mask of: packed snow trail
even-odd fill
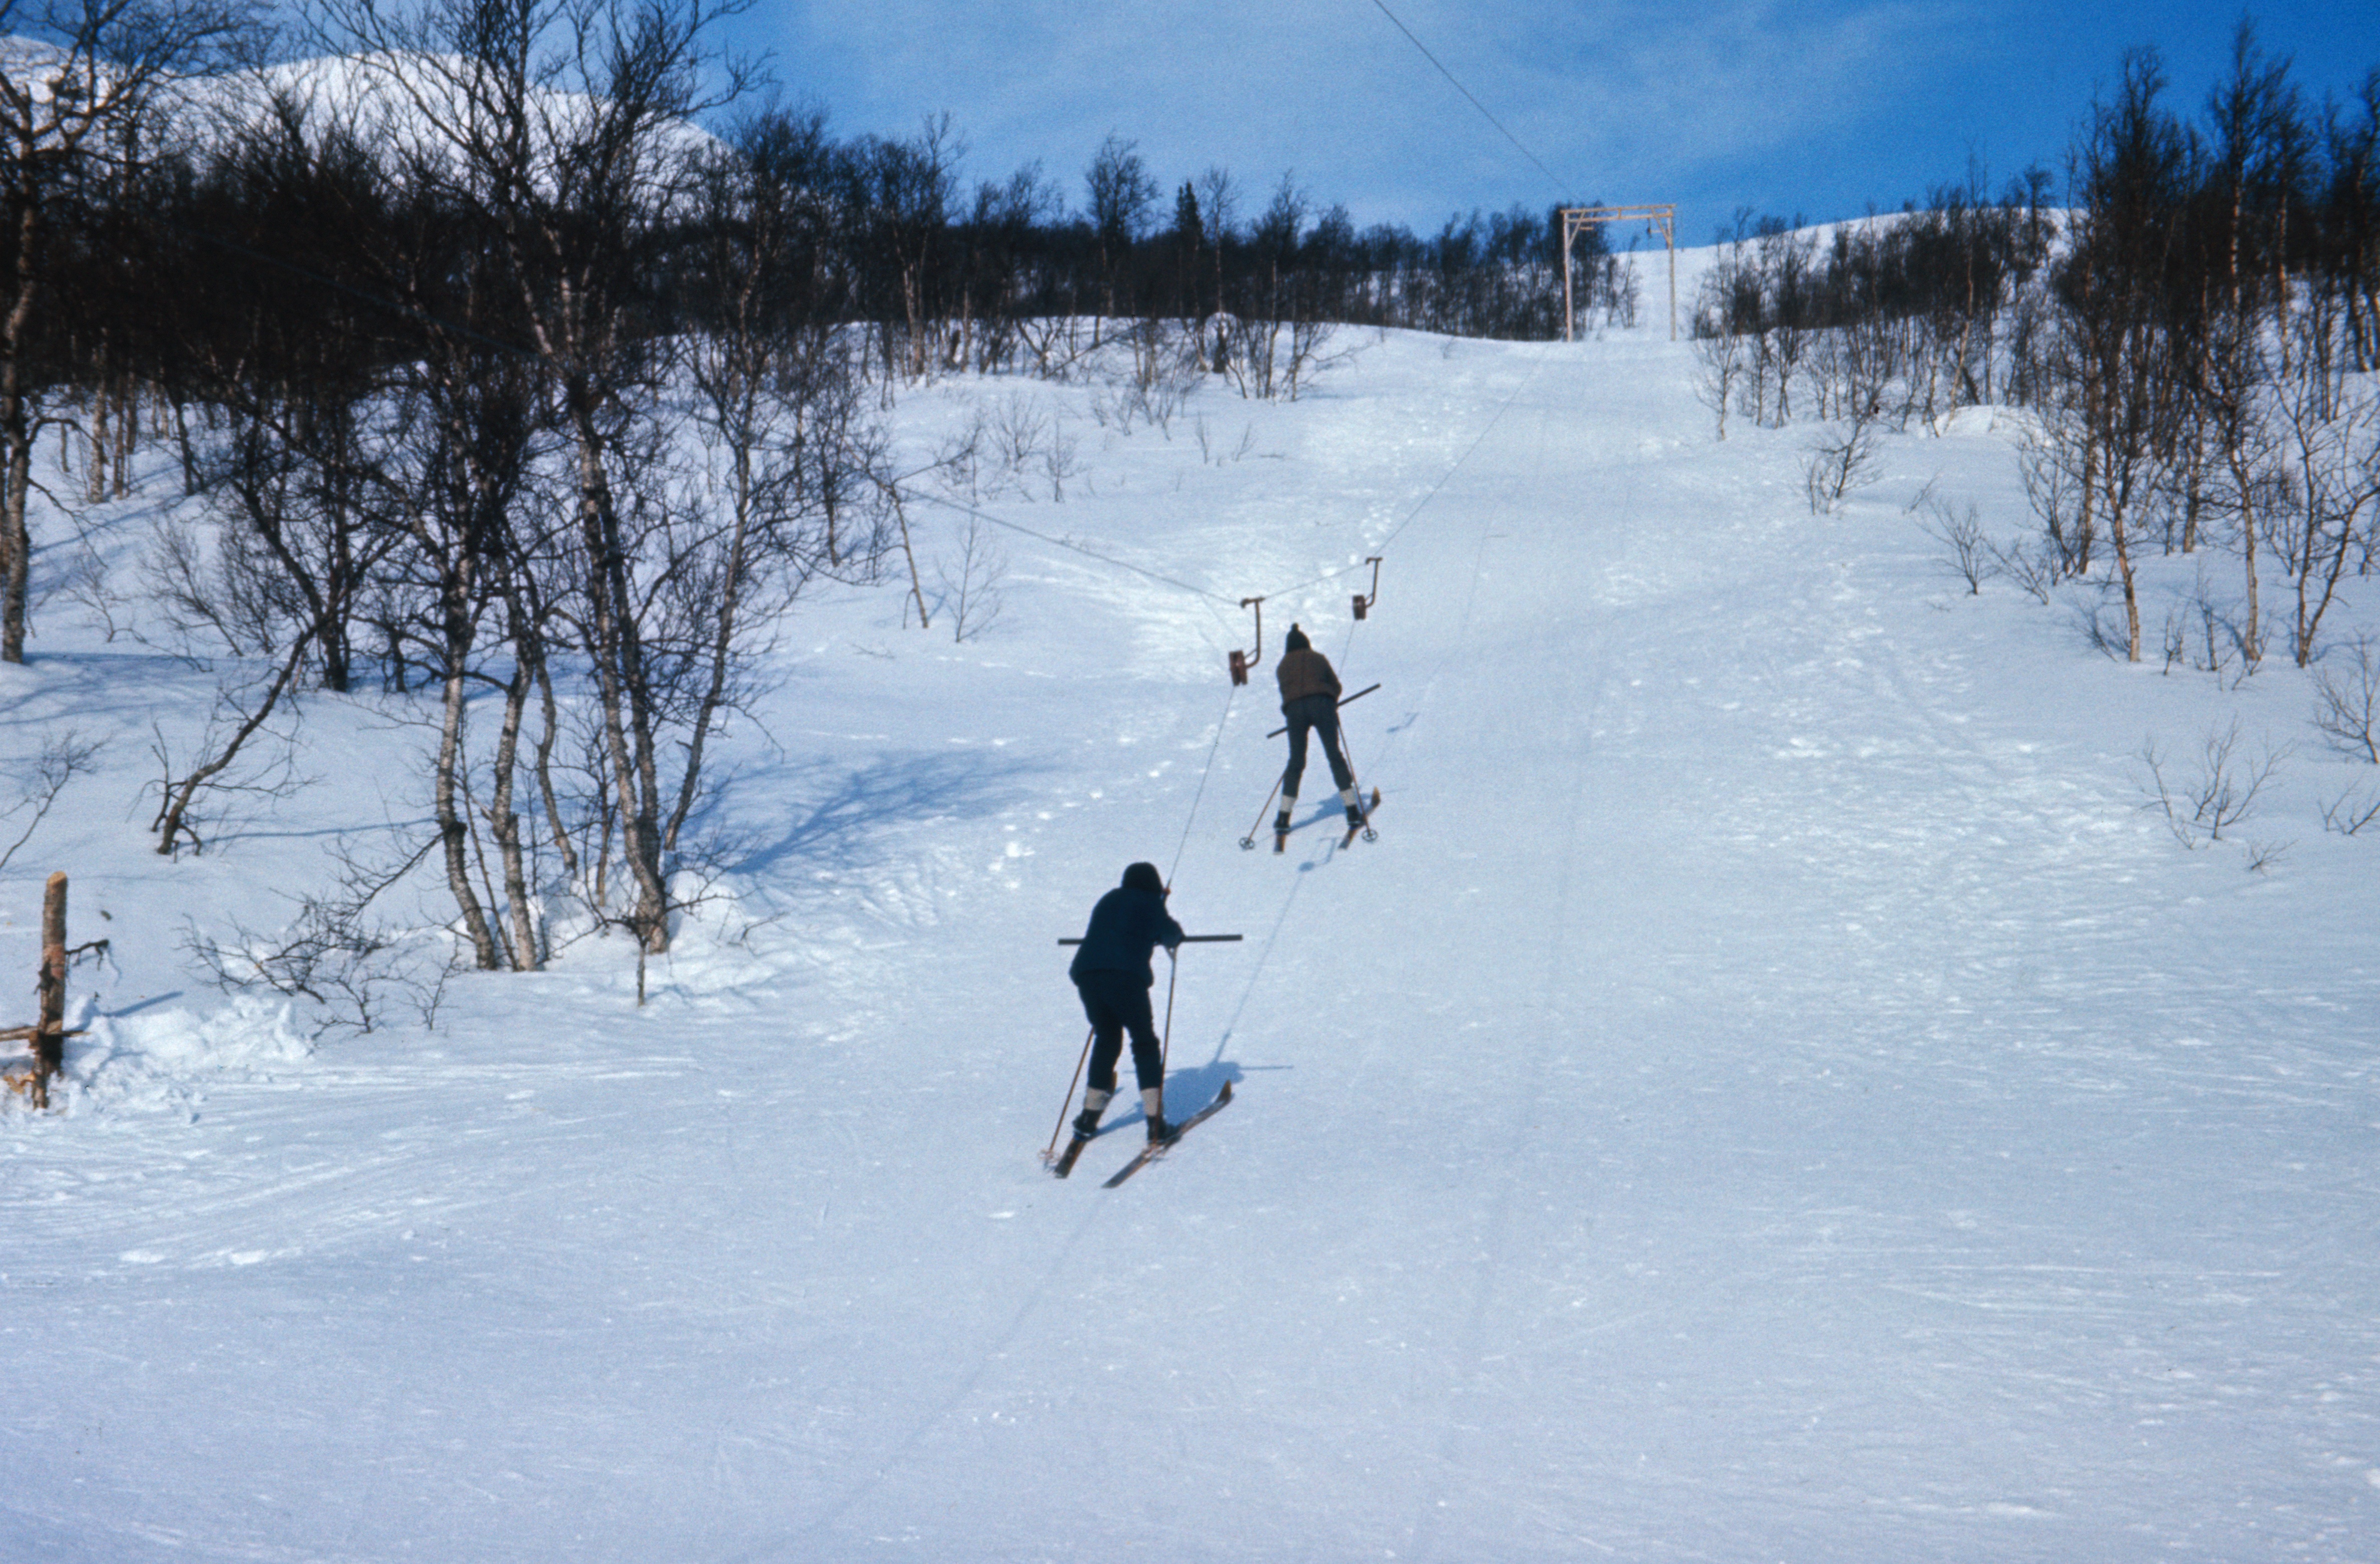
[[[2278,724],[2301,719],[2303,687],[2268,677],[2239,694],[2112,668],[2016,594],[1950,599],[1900,505],[1936,471],[2015,506],[2004,441],[1979,432],[1895,444],[1873,503],[1814,519],[1799,501],[1794,432],[1709,433],[1678,346],[1631,335],[1574,348],[1391,339],[1263,428],[1261,459],[1210,468],[1142,430],[1058,522],[1177,577],[1255,589],[1364,552],[1442,479],[1394,546],[1376,613],[1350,636],[1342,582],[1282,603],[1373,697],[1346,718],[1358,776],[1397,800],[1376,844],[1309,829],[1281,859],[1235,841],[1282,758],[1266,668],[1216,733],[1225,638],[1204,601],[1020,549],[1008,628],[965,649],[900,637],[891,607],[857,599],[791,672],[777,762],[755,761],[747,940],[687,939],[638,1013],[617,956],[590,946],[551,975],[466,984],[439,1037],[373,1037],[201,1080],[158,1065],[167,1023],[111,998],[77,1113],[5,1124],[14,1197],[0,1392],[13,1411],[0,1555],[74,1558],[1294,1559],[2370,1559],[2380,1525],[2379,1342],[2371,844],[2321,834],[2303,791],[2273,806],[2295,857],[2258,877],[2231,850],[2187,853],[2143,812],[2126,759],[2146,730],[2185,744],[2229,697]],[[1176,916],[1246,942],[1184,952],[1167,1100],[1192,1110],[1234,1081],[1235,1106],[1123,1189],[1100,1190],[1138,1134],[1097,1141],[1064,1184],[1035,1161],[1082,1030],[1057,947],[1125,863],[1173,852]]]

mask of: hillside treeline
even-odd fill
[[[260,16],[229,0],[0,7],[0,660],[20,661],[43,592],[239,670],[197,739],[158,744],[152,828],[160,853],[198,852],[226,793],[272,784],[273,737],[303,691],[385,692],[420,720],[429,836],[350,863],[341,893],[310,902],[291,932],[200,951],[227,976],[371,1009],[375,897],[424,863],[442,878],[470,965],[533,969],[549,957],[556,915],[660,949],[707,874],[708,750],[750,694],[772,627],[810,583],[895,573],[929,612],[881,414],[901,387],[953,373],[1097,378],[1118,415],[1161,418],[1199,382],[1259,398],[1297,396],[1350,324],[1536,339],[1636,314],[1634,262],[1582,236],[1577,321],[1564,321],[1559,216],[1521,211],[1451,221],[1433,235],[1355,224],[1287,179],[1252,190],[1220,169],[1162,184],[1128,140],[1111,137],[1066,181],[1037,166],[970,184],[946,120],[905,138],[835,136],[822,112],[771,106],[709,38],[720,12],[699,0],[322,0],[308,13],[307,65],[263,67]],[[2372,399],[2349,394],[2375,352],[2374,122],[2380,89],[2316,114],[2244,38],[2235,79],[2185,120],[2144,56],[2080,139],[2063,205],[2040,174],[1993,198],[1973,183],[1821,239],[1785,223],[1737,223],[1696,309],[1706,391],[1719,417],[1827,421],[1809,475],[1814,504],[1858,482],[1877,430],[1994,401],[2033,410],[2027,472],[2046,524],[2033,579],[2121,568],[2144,539],[2243,552],[2250,595],[2230,633],[2258,657],[2257,560],[2282,561],[2298,590],[2296,652],[2304,659],[2341,569],[2369,564]],[[35,539],[28,523],[37,485],[62,523],[128,492],[157,450],[180,488],[133,565],[76,533]],[[1060,441],[1019,428],[985,436],[1041,451],[1053,497],[1067,467]]]
[[[2229,71],[2192,114],[2178,108],[2155,54],[2129,56],[2116,92],[2095,107],[2070,149],[2065,206],[2050,209],[2048,176],[2034,173],[1994,201],[1973,185],[1936,192],[1924,212],[1842,225],[1825,237],[1781,222],[1738,222],[1697,300],[1701,389],[1723,439],[1730,412],[1775,427],[1801,416],[1826,422],[1804,469],[1814,509],[1829,508],[1866,477],[1876,430],[1932,423],[1965,405],[2009,403],[2032,414],[2023,463],[2041,536],[1997,561],[2034,588],[2107,569],[2124,611],[2107,643],[2136,661],[2155,649],[2143,630],[2134,564],[2142,551],[2228,550],[2242,565],[2237,595],[2208,596],[2163,627],[2167,661],[2258,663],[2277,633],[2301,666],[2315,656],[2322,620],[2346,575],[2373,568],[2380,496],[2380,71],[2352,103],[2311,103],[2242,25]],[[1978,559],[1972,518],[1943,517],[1971,569]],[[2269,576],[2280,576],[2288,599],[2277,615],[2263,594]]]
[[[182,651],[242,668],[196,745],[159,750],[152,828],[160,853],[198,852],[226,792],[270,785],[273,736],[306,689],[401,695],[422,715],[431,837],[350,865],[342,894],[310,902],[291,932],[200,951],[223,975],[371,1012],[374,898],[423,862],[442,872],[470,965],[532,969],[549,958],[552,908],[666,949],[673,912],[701,893],[707,748],[751,688],[758,649],[806,584],[895,569],[929,613],[880,414],[900,385],[954,372],[1100,378],[1159,417],[1203,376],[1251,397],[1295,396],[1349,322],[1521,337],[1562,331],[1558,219],[1519,212],[1452,222],[1427,239],[1319,209],[1287,177],[1259,198],[1218,169],[1163,191],[1130,142],[1111,137],[1070,191],[1038,167],[968,187],[946,120],[905,139],[833,136],[822,113],[771,106],[708,39],[719,11],[696,0],[327,0],[310,13],[306,64],[263,67],[259,15],[219,0],[96,7],[66,1],[2,12],[18,35],[0,48],[0,659],[21,661],[40,597],[61,591]],[[183,491],[130,570],[79,536],[34,540],[28,522],[37,485],[65,518],[128,493],[160,448]],[[1633,273],[1593,238],[1580,249],[1583,308],[1633,313]]]
[[[832,136],[822,111],[750,108],[751,87],[700,38],[717,14],[683,0],[430,0],[410,12],[339,0],[317,8],[309,42],[327,52],[313,65],[234,71],[228,64],[265,45],[255,17],[223,0],[173,0],[140,9],[51,2],[0,55],[0,168],[7,188],[0,265],[15,294],[0,340],[0,435],[18,476],[35,425],[63,416],[121,469],[140,425],[124,414],[134,393],[166,406],[188,471],[190,410],[217,405],[225,378],[274,377],[289,396],[327,399],[418,357],[426,337],[459,321],[496,351],[537,352],[534,326],[480,275],[505,194],[480,164],[565,156],[558,148],[493,144],[551,132],[549,98],[640,92],[657,100],[638,184],[570,197],[616,205],[572,221],[632,223],[639,246],[611,258],[637,299],[620,327],[651,342],[710,332],[727,309],[759,308],[775,332],[834,328],[849,371],[890,382],[960,371],[1071,376],[1103,371],[1124,342],[1140,382],[1204,371],[1253,396],[1295,395],[1341,324],[1394,326],[1460,335],[1546,338],[1594,319],[1633,321],[1639,280],[1597,229],[1576,241],[1579,322],[1564,322],[1559,208],[1453,217],[1429,236],[1390,224],[1358,230],[1342,206],[1321,207],[1289,176],[1260,191],[1216,167],[1166,188],[1129,140],[1111,136],[1072,181],[1033,166],[970,185],[947,117],[907,138]],[[765,298],[723,293],[715,258],[759,202],[768,208]],[[21,657],[21,551],[11,552],[0,659]],[[515,110],[483,97],[499,68],[514,70],[532,104],[510,127],[477,122]],[[645,53],[670,60],[666,82],[633,80]]]

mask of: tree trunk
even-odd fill
[[[652,727],[625,550],[593,410],[584,394],[572,398],[573,431],[577,443],[580,520],[591,574],[589,581],[590,650],[601,712],[605,746],[619,807],[624,857],[638,887],[637,902],[626,922],[642,948],[656,954],[668,950],[667,897],[662,873]]]
[[[552,750],[558,735],[558,710],[543,649],[540,645],[535,659],[535,675],[540,697],[543,723],[536,749],[535,769],[542,804],[546,811],[551,835],[560,856],[565,879],[576,881],[580,872],[580,861],[563,818],[551,772]]]
[[[468,629],[458,635],[457,619],[464,616],[450,587],[440,741],[434,767],[434,812],[442,842],[448,882],[472,948],[474,964],[480,970],[497,970],[502,964],[481,902],[470,880],[467,841],[468,828],[457,801],[465,721],[466,664],[470,650]]]
[[[0,462],[5,462],[5,485],[0,485],[0,661],[22,664],[27,634],[30,548],[27,514],[32,438],[23,365],[23,346],[38,296],[38,255],[41,235],[37,195],[21,189],[17,195],[23,206],[18,224],[14,300],[0,329]],[[33,149],[21,145],[17,152],[20,160],[31,157]]]
[[[63,871],[50,875],[45,887],[42,924],[42,953],[37,983],[39,1018],[33,1040],[35,1107],[48,1107],[47,1081],[62,1069],[67,965],[67,877]]]
[[[493,761],[493,788],[487,817],[499,848],[505,899],[510,907],[511,964],[519,971],[536,970],[542,965],[522,839],[521,818],[514,806],[519,734],[532,678],[528,657],[517,650],[521,637],[516,633],[516,664],[505,692],[505,704]]]
[[[2122,584],[2127,623],[2127,660],[2136,663],[2142,661],[2142,632],[2135,577],[2123,514],[2111,503],[2108,510],[2110,540]]]
[[[697,799],[707,736],[724,696],[745,576],[748,531],[754,504],[751,489],[749,442],[736,442],[735,521],[722,578],[708,682],[699,700],[686,745],[687,755],[678,796],[662,842],[662,851],[674,854],[681,830]]]
[[[2239,498],[2245,593],[2245,622],[2240,632],[2243,656],[2252,666],[2261,661],[2261,620],[2258,591],[2257,518],[2255,512],[2253,478],[2246,465],[2240,440],[2227,440],[2227,457]]]

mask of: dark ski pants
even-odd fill
[[[1138,1088],[1147,1090],[1161,1087],[1163,1080],[1162,1054],[1153,1024],[1150,989],[1133,974],[1100,970],[1087,972],[1075,980],[1095,1040],[1090,1057],[1088,1083],[1093,1089],[1113,1092],[1117,1083],[1116,1070],[1125,1033],[1129,1032]]]
[[[1342,752],[1334,697],[1321,693],[1290,701],[1282,708],[1289,726],[1290,758],[1281,782],[1284,796],[1297,796],[1306,760],[1308,731],[1313,730],[1320,738],[1337,788],[1342,792],[1354,786],[1353,773]]]

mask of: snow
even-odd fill
[[[261,69],[253,76],[192,79],[191,94],[198,103],[215,102],[222,111],[251,123],[263,117],[276,95],[306,108],[317,129],[343,122],[369,138],[395,143],[435,167],[454,160],[453,137],[443,127],[478,125],[492,116],[488,102],[504,90],[463,55],[415,52],[380,51],[292,59]],[[573,75],[555,58],[540,56],[528,67],[531,79],[524,100],[535,157],[541,164],[552,161],[557,144],[586,133],[605,107],[601,99],[556,84]],[[716,145],[715,139],[697,126],[682,123],[671,127],[662,142],[671,152],[695,155]]]
[[[1066,501],[988,495],[981,507],[1090,552],[1008,534],[1005,604],[977,639],[906,628],[895,584],[804,602],[789,624],[765,726],[734,734],[735,897],[690,920],[639,1011],[623,941],[585,940],[545,974],[459,979],[437,1024],[313,1037],[304,1011],[213,992],[183,952],[184,928],[275,927],[340,833],[425,813],[392,697],[310,698],[294,799],[253,802],[197,858],[159,859],[142,837],[152,721],[187,740],[213,678],[102,630],[64,595],[43,604],[31,665],[0,671],[0,769],[69,724],[110,746],[0,879],[0,970],[30,974],[42,874],[74,873],[74,939],[110,938],[111,962],[79,967],[63,1109],[3,1114],[0,1557],[55,1559],[2145,1559],[2380,1557],[2380,1191],[2374,1171],[2374,843],[2323,830],[2320,805],[2372,774],[2321,747],[2306,674],[2279,666],[2243,682],[2107,661],[2053,608],[1998,582],[1970,597],[1903,507],[1929,479],[2005,537],[2028,525],[2004,414],[1891,441],[1882,479],[1835,517],[1808,515],[1796,464],[1808,430],[1712,430],[1658,324],[1570,347],[1381,337],[1293,406],[1203,389],[1170,432],[1095,426],[1087,388],[960,381],[907,396],[895,416],[919,451],[1003,397],[1038,398],[1081,443]],[[1066,1183],[1039,1170],[1083,1028],[1058,944],[1134,858],[1169,867],[1185,925],[1246,938],[1181,956],[1168,1105],[1186,1114],[1232,1081],[1237,1100],[1119,1192],[1099,1187],[1140,1139],[1125,1102]],[[1281,760],[1269,666],[1293,617],[1368,698],[1348,709],[1354,759],[1385,795],[1378,842],[1342,851],[1326,816],[1280,857],[1238,849]],[[2228,722],[2289,755],[2240,837],[2187,850],[2142,803],[2143,738],[2181,758]],[[1266,673],[1232,693],[1223,673],[1265,592]],[[2154,624],[2201,562],[2151,560]],[[1372,616],[1348,613],[1369,571],[1280,588],[1386,555]],[[170,482],[109,521],[130,540]],[[919,506],[929,557],[961,523]],[[2380,624],[2362,581],[2339,633]]]

